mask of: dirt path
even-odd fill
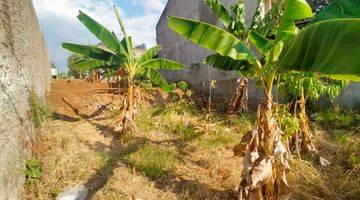
[[[79,162],[75,159],[80,159],[89,158],[89,162],[84,163],[83,169],[89,172],[93,171],[92,174],[85,174],[91,176],[84,183],[89,186],[91,190],[88,198],[99,199],[112,199],[115,197],[121,199],[130,197],[132,198],[155,199],[175,199],[174,194],[157,189],[153,185],[147,178],[139,174],[134,174],[132,169],[129,169],[125,164],[119,163],[116,157],[116,150],[121,150],[127,146],[123,147],[116,143],[112,137],[112,133],[111,126],[107,126],[110,122],[107,120],[94,120],[93,118],[108,117],[104,114],[99,112],[98,115],[91,114],[87,115],[95,107],[100,107],[111,104],[112,95],[106,94],[99,94],[97,88],[106,88],[106,84],[90,84],[82,81],[74,80],[68,81],[61,80],[53,82],[52,91],[47,97],[47,102],[55,112],[55,120],[51,124],[52,130],[56,130],[52,135],[61,135],[62,140],[68,140],[72,143],[70,140],[76,140],[77,152],[71,152],[73,159],[71,162]],[[95,158],[90,154],[95,154],[95,157],[100,157],[100,162],[105,162],[97,166],[93,166],[94,169],[86,169],[88,164],[92,164],[91,160]],[[90,102],[99,105],[89,105]],[[68,149],[74,150],[70,146]],[[75,182],[81,183],[80,180]]]

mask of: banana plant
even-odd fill
[[[218,19],[223,25],[227,29],[224,29],[240,40],[248,46],[250,45],[249,37],[250,35],[250,31],[257,27],[257,23],[259,22],[260,16],[263,12],[263,6],[259,3],[254,16],[251,21],[250,25],[247,25],[245,21],[245,8],[242,0],[240,0],[236,3],[229,9],[219,0],[205,0],[205,3],[211,8]],[[235,71],[241,76],[246,75],[250,72],[248,70],[250,63],[242,61],[234,60],[226,56],[223,56],[217,53],[207,57],[204,62],[211,65],[215,68],[228,71]],[[238,78],[237,84],[232,97],[228,105],[227,112],[231,114],[235,113],[239,106],[241,110],[246,111],[247,107],[248,80],[244,77]]]
[[[294,101],[293,105],[294,109],[294,116],[299,119],[299,130],[297,134],[291,138],[290,137],[292,150],[293,151],[305,153],[312,152],[317,152],[315,145],[312,132],[310,128],[308,116],[306,110],[306,104],[308,100],[314,101],[325,95],[329,97],[332,101],[339,95],[342,89],[348,86],[348,82],[341,80],[332,80],[325,76],[317,75],[313,73],[303,72],[291,72],[287,73],[280,74],[278,82],[278,87],[279,91],[285,94],[289,94],[294,97]]]
[[[166,59],[155,58],[160,50],[160,46],[153,47],[144,52],[144,54],[139,57],[136,56],[133,48],[133,44],[130,36],[128,36],[123,22],[118,9],[114,5],[114,10],[124,38],[120,41],[115,34],[107,29],[102,25],[81,11],[77,17],[86,27],[94,35],[102,42],[105,47],[67,43],[62,44],[63,48],[75,53],[85,56],[85,59],[74,65],[81,69],[94,69],[94,68],[110,70],[119,73],[120,71],[124,74],[127,85],[127,91],[122,114],[117,125],[117,130],[124,132],[130,130],[133,125],[134,111],[134,80],[136,79],[141,80],[146,79],[150,80],[153,84],[162,87],[165,91],[170,91],[171,87],[161,75],[159,70],[181,70],[185,67],[183,65],[174,61]]]
[[[168,20],[169,27],[185,38],[222,56],[228,57],[236,61],[250,62],[250,70],[254,71],[264,91],[264,98],[262,103],[259,107],[256,125],[253,130],[244,135],[241,144],[236,147],[238,155],[244,155],[242,176],[239,189],[239,199],[288,199],[291,191],[285,176],[290,169],[287,159],[289,154],[282,142],[283,133],[280,129],[273,113],[273,99],[272,92],[275,80],[280,71],[301,70],[329,74],[333,77],[355,80],[360,80],[360,62],[357,55],[360,49],[360,39],[358,35],[360,31],[360,21],[352,18],[346,19],[336,19],[317,22],[301,30],[296,27],[295,22],[313,17],[313,12],[305,0],[284,0],[279,2],[283,8],[279,21],[276,25],[276,30],[273,37],[269,38],[255,31],[250,31],[250,41],[257,49],[260,54],[255,53],[242,41],[224,29],[199,21],[170,16]]]

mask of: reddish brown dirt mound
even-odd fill
[[[112,95],[108,93],[108,83],[90,83],[83,80],[55,80],[52,84],[52,92],[47,95],[46,98],[47,104],[51,106],[54,111],[63,115],[66,115],[70,117],[77,117],[79,112],[83,111],[87,107],[89,107],[88,103],[86,100],[90,98],[102,98],[98,101],[104,101],[104,99],[112,98]]]

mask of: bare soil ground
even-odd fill
[[[52,85],[52,92],[48,94],[46,100],[53,113],[53,118],[44,124],[38,134],[35,155],[42,163],[42,176],[36,184],[28,186],[24,194],[25,199],[54,199],[64,188],[84,184],[90,188],[88,199],[102,200],[125,199],[200,199],[236,199],[236,189],[239,182],[241,170],[241,159],[233,156],[232,148],[236,145],[244,133],[251,129],[254,118],[252,114],[241,116],[229,116],[214,114],[205,114],[185,98],[180,98],[185,95],[178,91],[176,95],[169,95],[156,90],[144,92],[137,106],[138,110],[134,132],[125,136],[121,136],[113,129],[120,111],[122,99],[121,95],[113,95],[105,92],[106,83],[95,84],[77,80],[55,80]],[[306,162],[294,161],[297,170],[302,169],[304,173],[295,172],[290,180],[295,186],[295,199],[339,199],[337,195],[318,171]]]

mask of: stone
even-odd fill
[[[83,185],[77,185],[79,186],[65,188],[63,192],[57,197],[57,200],[85,200],[89,191],[89,188]]]

